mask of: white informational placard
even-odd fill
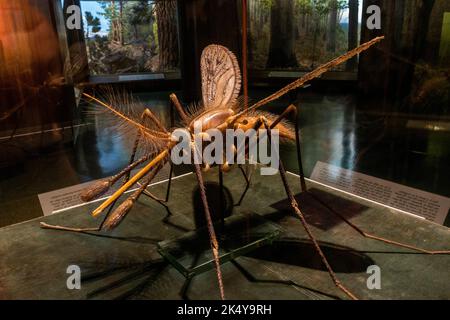
[[[65,210],[69,208],[73,208],[79,206],[87,204],[80,199],[80,195],[81,191],[87,187],[95,181],[93,181],[84,183],[52,191],[46,193],[38,194],[38,196],[40,203],[44,216],[50,215]],[[121,185],[119,183],[114,186],[106,193],[99,198],[90,202],[101,201],[112,195],[117,189]],[[133,191],[138,187],[135,185],[129,189],[127,193]]]
[[[329,186],[373,201],[400,210],[413,214],[442,225],[445,220],[450,208],[450,198],[445,197],[420,190],[356,172],[318,161],[315,166],[310,179]]]
[[[88,182],[68,187],[40,194],[38,196],[44,216],[46,216],[70,209],[76,207],[85,205],[87,204],[80,199],[80,192],[95,181]],[[166,166],[154,179],[152,183],[148,186],[153,186],[167,181],[167,174],[163,171],[168,171],[170,167]],[[113,194],[122,184],[118,182],[106,193],[99,198],[90,202],[95,202],[104,200]],[[134,184],[126,193],[134,192],[139,186],[138,184]],[[172,180],[178,179],[191,174],[191,172],[177,176],[173,176]],[[131,176],[137,173],[140,169],[136,169],[131,172]]]
[[[44,216],[50,215],[58,211],[69,207],[73,207],[79,205],[83,203],[79,196],[80,192],[91,183],[90,182],[81,184],[41,194],[38,195],[38,196]]]

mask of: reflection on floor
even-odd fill
[[[303,159],[306,175],[310,175],[317,161],[320,161],[449,197],[450,193],[450,132],[443,130],[439,131],[427,130],[408,125],[408,119],[388,117],[382,114],[378,115],[369,114],[356,107],[356,98],[348,95],[328,95],[302,94],[299,98]],[[27,220],[42,215],[37,195],[42,193],[111,175],[116,172],[128,162],[130,141],[121,141],[110,127],[100,131],[98,123],[95,119],[85,119],[85,125],[75,129],[76,140],[73,142],[71,130],[59,131],[22,137],[7,141],[0,141],[0,227]],[[168,97],[169,91],[138,95],[163,118],[165,124],[170,125]],[[292,171],[297,171],[294,145],[283,147],[281,154],[287,168]],[[278,114],[291,102],[286,98],[278,101],[267,109]],[[271,93],[268,89],[252,92],[252,102]],[[9,158],[5,166],[2,158]],[[178,174],[186,169],[178,169]]]

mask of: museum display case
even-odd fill
[[[116,0],[112,1],[58,0],[21,0],[0,3],[0,299],[278,299],[311,300],[320,299],[449,299],[450,233],[450,3],[445,0],[398,1],[382,0]]]

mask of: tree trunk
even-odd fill
[[[348,45],[348,50],[350,51],[358,46],[358,17],[359,5],[358,0],[349,0],[349,22]],[[357,56],[347,62],[346,68],[348,71],[352,71],[356,69],[357,65]]]
[[[134,39],[136,40],[140,39],[139,38],[138,26],[137,25],[133,25],[134,35]]]
[[[330,3],[330,11],[328,28],[327,45],[327,50],[330,52],[334,53],[336,50],[336,37],[337,21],[338,11],[337,0],[332,0]]]
[[[427,36],[429,29],[431,15],[433,8],[435,4],[435,0],[423,0],[418,10],[420,13],[420,19],[418,19],[417,35],[417,39],[415,43],[415,58],[417,59],[424,58],[427,46],[428,45],[427,40]]]
[[[295,36],[293,18],[294,3],[290,0],[275,0],[271,9],[271,34],[269,54],[267,65],[268,68],[294,68],[299,67],[295,53]]]
[[[117,22],[113,14],[111,22],[111,28],[112,40],[113,42],[117,42]],[[115,12],[115,0],[112,0],[111,3],[111,11],[114,12]]]
[[[124,43],[124,38],[123,21],[123,0],[119,0],[119,41],[122,46]]]
[[[158,1],[156,4],[156,12],[158,31],[159,53],[159,70],[167,70],[176,69],[179,65],[178,42],[177,36],[176,7],[176,1],[172,0],[168,0],[164,1]]]

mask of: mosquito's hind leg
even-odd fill
[[[312,193],[307,191],[302,165],[298,124],[297,109],[292,105],[287,109],[286,109],[278,119],[269,126],[272,130],[287,114],[291,112],[295,112],[296,118],[295,126],[296,133],[297,153],[300,176],[301,186],[303,193],[305,191],[329,211],[330,211],[359,233],[366,238],[409,249],[424,253],[433,255],[436,254],[450,254],[450,250],[429,250],[421,248],[411,245],[391,240],[368,233],[363,230],[344,217],[343,215],[337,212],[327,204],[323,201],[316,195]]]
[[[356,296],[340,282],[319,245],[315,237],[312,233],[304,215],[300,209],[297,201],[294,196],[293,192],[291,190],[287,180],[286,173],[283,163],[279,158],[279,172],[287,195],[291,206],[295,213],[299,218],[304,228],[316,251],[319,255],[331,278],[336,286],[349,297],[354,300],[359,300]],[[271,134],[271,126],[275,127],[277,123],[279,123],[281,116],[271,124],[263,117],[261,119],[265,127],[268,131],[268,136],[270,140]]]
[[[314,236],[312,233],[304,215],[299,208],[298,203],[293,194],[288,184],[284,167],[280,159],[279,168],[280,175],[283,181],[283,184],[289,199],[290,205],[298,217],[299,217],[302,224],[310,239],[311,240],[316,251],[319,255],[329,274],[331,278],[337,287],[341,290],[349,297],[354,300],[358,300],[358,298],[348,289],[343,285],[337,277],[335,273],[332,269],[327,259]]]
[[[385,238],[374,235],[370,233],[366,232],[346,218],[341,214],[335,210],[333,208],[323,201],[316,195],[311,192],[307,192],[311,196],[329,211],[331,212],[364,237],[370,239],[405,248],[409,249],[423,253],[432,255],[443,254],[450,254],[450,250],[429,250],[425,249],[415,246],[395,241]]]

